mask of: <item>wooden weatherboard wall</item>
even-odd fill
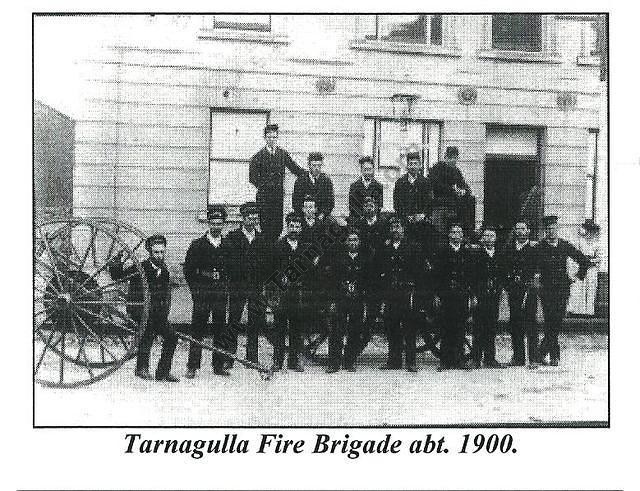
[[[171,243],[169,260],[174,266],[182,261],[188,243],[205,229],[195,218],[207,205],[210,108],[268,110],[281,129],[280,143],[303,166],[310,151],[321,150],[325,156],[325,170],[334,180],[337,214],[346,214],[348,185],[358,174],[357,157],[371,152],[364,148],[365,117],[394,117],[391,95],[403,92],[419,96],[410,117],[442,123],[441,148],[456,144],[460,149],[460,167],[478,200],[477,223],[483,220],[483,177],[487,124],[525,125],[543,128],[542,155],[545,212],[559,213],[564,236],[573,237],[584,217],[584,176],[587,156],[586,137],[589,128],[599,127],[601,92],[597,66],[577,66],[570,56],[552,57],[541,62],[499,60],[481,56],[483,41],[465,34],[481,28],[485,16],[458,16],[453,25],[457,33],[444,54],[389,52],[353,42],[361,38],[358,16],[334,16],[331,24],[338,34],[324,53],[312,50],[307,58],[293,33],[283,42],[253,42],[193,37],[193,43],[168,49],[147,46],[142,42],[112,47],[85,62],[87,82],[82,115],[76,126],[76,154],[74,174],[74,209],[77,214],[117,216],[148,232],[165,232]],[[462,104],[459,99],[460,86],[475,86],[478,96],[474,104]],[[568,91],[576,95],[574,107],[559,107],[558,94]],[[290,174],[286,180],[285,209],[289,209],[293,180]],[[555,40],[557,53],[563,53],[566,35]],[[329,80],[333,90],[319,90],[319,82]]]

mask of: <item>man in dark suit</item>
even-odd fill
[[[361,249],[364,253],[373,256],[377,250],[381,248],[388,236],[388,225],[380,217],[376,199],[372,196],[365,196],[363,206],[361,217],[349,216],[349,224],[359,230]]]
[[[310,297],[308,282],[308,273],[310,269],[315,267],[312,260],[304,256],[305,248],[301,239],[302,217],[295,212],[291,212],[286,216],[287,234],[276,242],[274,249],[274,263],[276,267],[276,273],[268,278],[266,284],[267,288],[277,287],[279,298],[279,304],[275,314],[275,335],[273,361],[273,370],[281,370],[283,366],[285,353],[285,339],[288,333],[289,342],[288,359],[288,368],[298,372],[305,371],[299,360],[302,347],[303,323],[308,320],[308,305]]]
[[[509,329],[512,345],[512,357],[510,365],[515,366],[525,366],[525,335],[527,340],[527,350],[530,368],[536,368],[538,364],[538,329],[536,321],[536,316],[538,292],[534,284],[534,275],[536,271],[536,242],[529,240],[530,228],[526,220],[519,220],[515,225],[514,231],[515,237],[514,242],[506,245],[502,257],[502,268],[509,301]]]
[[[579,264],[579,270],[577,274],[578,279],[584,279],[588,268],[592,266],[591,260],[583,254],[569,242],[558,237],[558,216],[551,215],[543,218],[543,225],[545,229],[545,237],[536,248],[539,272],[541,276],[541,296],[544,318],[544,336],[539,349],[540,360],[544,365],[546,355],[549,354],[551,366],[557,366],[560,358],[560,351],[558,340],[561,325],[565,315],[572,281],[567,274],[567,259],[570,257]]]
[[[230,255],[231,262],[229,315],[231,327],[230,333],[233,337],[232,352],[237,346],[237,335],[240,329],[240,322],[245,304],[247,305],[248,319],[246,333],[247,337],[246,352],[247,359],[254,362],[258,362],[258,336],[263,316],[260,315],[260,304],[259,299],[262,291],[264,262],[268,252],[268,247],[262,233],[258,231],[259,218],[258,209],[255,202],[246,202],[239,208],[243,221],[240,227],[228,233],[225,239]]]
[[[422,254],[419,245],[411,242],[405,235],[403,223],[399,216],[395,215],[389,218],[390,238],[377,252],[374,261],[376,272],[376,283],[380,298],[380,314],[384,320],[388,341],[388,356],[387,363],[380,368],[385,369],[402,369],[402,355],[404,346],[406,369],[411,372],[417,372],[416,359],[416,336],[419,319],[417,300],[418,294],[417,287],[425,273],[421,266],[422,260]]]
[[[435,306],[441,309],[440,322],[441,326],[440,365],[439,370],[467,368],[464,357],[465,325],[469,310],[468,305],[470,293],[471,278],[473,274],[473,261],[472,252],[464,246],[463,241],[464,236],[462,225],[458,222],[454,222],[449,225],[448,244],[433,256],[433,273],[437,294],[434,300]]]
[[[473,328],[472,358],[475,369],[483,366],[487,368],[499,368],[503,366],[496,361],[495,342],[499,312],[499,301],[503,286],[503,282],[500,257],[496,249],[496,229],[489,225],[484,225],[481,240],[481,247],[474,252],[474,275],[472,279],[472,288],[477,299]]]
[[[192,326],[192,337],[199,342],[205,335],[210,314],[214,325],[214,345],[224,349],[232,348],[228,335],[225,330],[229,275],[230,271],[230,251],[221,235],[226,218],[226,210],[221,206],[209,205],[207,211],[207,220],[209,224],[209,230],[201,237],[192,242],[187,251],[184,266],[184,275],[191,292],[193,303]],[[187,378],[194,378],[201,364],[202,347],[192,342],[190,347],[187,365]],[[212,356],[212,363],[215,375],[229,376],[229,372],[224,368],[225,357],[214,352]]]
[[[302,214],[302,208],[305,196],[309,196],[315,199],[317,210],[317,217],[321,222],[330,216],[335,204],[333,185],[329,176],[322,172],[323,158],[321,152],[313,152],[309,154],[308,160],[309,172],[299,175],[294,185],[292,200],[292,206],[294,211],[299,214]]]
[[[163,235],[153,235],[146,240],[145,246],[150,256],[141,263],[147,282],[151,300],[147,323],[138,347],[135,376],[145,379],[152,379],[149,369],[151,348],[156,335],[160,335],[163,339],[161,354],[155,374],[155,379],[161,381],[177,382],[180,380],[170,373],[172,361],[178,339],[177,335],[169,325],[168,318],[171,302],[171,293],[169,272],[164,260],[167,241]],[[109,273],[115,281],[131,276],[127,298],[127,312],[136,323],[140,322],[142,314],[142,307],[134,304],[143,301],[142,277],[135,274],[136,269],[132,266],[125,268],[122,261],[123,253],[119,253],[109,267]]]
[[[336,373],[342,366],[348,371],[355,371],[355,362],[363,346],[364,328],[365,317],[367,312],[366,293],[367,289],[371,288],[370,267],[370,257],[362,251],[358,229],[349,226],[344,247],[337,252],[332,259],[329,273],[331,285],[327,285],[330,293],[329,306],[330,319],[335,322],[330,322],[329,343],[329,360],[328,373]],[[344,337],[346,333],[347,340],[344,346]]]
[[[261,229],[267,241],[273,243],[282,233],[283,218],[284,182],[285,168],[297,176],[305,174],[305,170],[296,164],[285,150],[277,146],[278,130],[278,124],[267,124],[264,130],[264,135],[267,145],[254,155],[251,159],[249,167],[249,180],[257,189],[256,198],[260,219]]]
[[[433,223],[438,231],[444,232],[449,222],[454,220],[462,223],[463,227],[469,230],[473,227],[475,218],[475,200],[471,194],[471,191],[457,165],[459,151],[457,147],[451,146],[446,148],[444,160],[437,163],[430,169],[427,179],[429,189],[433,199],[433,207],[431,217]]]
[[[426,221],[431,207],[431,193],[427,181],[421,172],[422,166],[420,152],[408,152],[407,157],[407,172],[395,182],[393,194],[394,211],[402,221],[406,223],[408,240],[419,243],[424,247],[428,246],[429,234]]]
[[[372,197],[376,205],[378,215],[383,208],[383,187],[381,183],[374,178],[374,165],[371,157],[366,156],[359,159],[361,173],[361,177],[350,185],[348,200],[350,218],[355,219],[360,219],[363,215],[363,211],[365,198]]]

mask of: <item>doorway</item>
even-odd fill
[[[487,127],[487,152],[484,171],[484,222],[496,226],[500,243],[511,240],[513,227],[519,218],[526,218],[531,225],[532,237],[536,236],[542,211],[540,185],[541,181],[540,152],[540,130],[535,128],[507,127]]]

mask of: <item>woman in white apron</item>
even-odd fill
[[[598,268],[589,268],[584,280],[576,280],[571,286],[568,310],[569,313],[574,315],[593,316],[595,309],[595,300],[597,285]],[[592,263],[596,263],[599,261],[600,247],[600,227],[591,219],[586,219],[582,225],[580,231],[579,250],[588,257],[592,258]]]

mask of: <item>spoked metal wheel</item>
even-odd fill
[[[34,380],[43,385],[57,387],[73,387],[89,384],[106,377],[135,355],[140,336],[147,322],[150,300],[146,276],[135,251],[111,225],[100,220],[76,218],[63,218],[44,221],[34,229]],[[111,276],[112,268],[121,259],[124,273],[116,278]]]

